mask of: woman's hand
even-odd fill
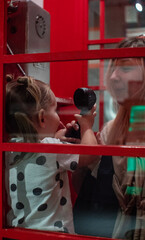
[[[104,145],[103,141],[101,139],[100,132],[97,132],[96,135],[96,137],[98,145]]]

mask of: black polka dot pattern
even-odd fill
[[[23,203],[19,202],[16,203],[16,208],[19,210],[23,209],[24,207]]]
[[[55,227],[61,228],[63,225],[61,221],[56,221],[54,224]]]
[[[60,191],[60,196],[57,201],[58,201],[60,207],[60,211],[67,207],[68,203],[68,200],[65,195],[64,192],[62,197],[61,187],[62,189],[65,185],[65,182],[63,177],[63,173],[61,172],[59,162],[55,160],[53,163],[55,165],[53,165],[55,173],[53,171],[53,182],[55,187],[57,187],[57,191]],[[41,201],[41,197],[43,192],[45,188],[43,189],[42,185],[38,183],[38,185],[35,181],[31,180],[31,183],[33,183],[31,187],[31,194],[33,194],[33,198],[36,203],[35,208],[38,211],[37,214],[39,213],[40,217],[43,216],[43,212],[47,214],[47,212],[49,204],[46,199],[42,202]],[[18,172],[14,174],[16,178],[16,180],[12,179],[10,187],[11,192],[12,196],[16,194],[20,187],[21,190],[22,189],[26,186],[25,185],[23,181],[27,181],[26,177],[27,171],[25,172],[22,168],[18,168],[17,170]],[[24,222],[27,221],[27,220],[25,213],[25,209],[27,213],[27,202],[22,198],[16,198],[15,204],[15,208],[16,208],[18,213],[17,218],[17,225],[18,223],[20,227],[23,227]],[[39,170],[40,168],[43,172],[43,168],[45,171],[45,166],[47,159],[47,158],[43,155],[35,157],[34,162],[35,160],[35,167],[33,171],[35,171],[35,168]],[[53,224],[55,224],[53,225],[59,229],[57,230],[61,230],[67,233],[68,233],[68,229],[64,226],[63,221],[55,216]],[[71,162],[69,166],[71,170],[75,170],[77,167],[77,162],[73,161],[74,162]],[[15,158],[16,159],[20,159],[19,155],[18,154]],[[40,197],[40,202],[39,200]],[[29,219],[28,222],[29,224]]]
[[[68,229],[65,227],[64,228],[64,233],[69,233]]]
[[[40,165],[44,165],[46,161],[46,157],[45,156],[41,156],[36,159],[36,164]]]
[[[19,181],[23,181],[24,179],[24,174],[21,172],[19,172],[17,176],[17,178]]]
[[[47,203],[43,204],[38,207],[38,211],[43,211],[47,209],[47,204],[45,204]]]
[[[17,187],[16,184],[11,184],[10,189],[11,187],[11,191],[14,191],[12,192],[16,191]]]
[[[33,194],[36,196],[41,195],[42,191],[42,189],[40,188],[37,188],[33,189]]]
[[[65,197],[62,197],[60,201],[60,205],[62,206],[66,204],[67,200]]]
[[[63,180],[60,179],[60,188],[64,187],[63,186]]]
[[[70,165],[70,169],[72,170],[76,170],[77,166],[78,166],[77,162],[73,161],[72,161]]]
[[[55,176],[55,180],[58,181],[59,181],[60,177],[60,173],[59,173]]]
[[[57,169],[59,169],[59,164],[57,160],[56,163]]]
[[[18,224],[22,224],[24,222],[25,218],[24,216],[23,218],[22,218],[18,220]]]
[[[57,173],[56,177],[55,175],[55,180],[60,182],[59,183],[60,188],[62,188],[64,184],[63,180],[61,179],[60,178],[60,173]]]

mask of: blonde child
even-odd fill
[[[78,166],[85,166],[96,160],[95,156],[80,155],[74,154],[30,153],[21,153],[11,152],[6,156],[7,166],[6,166],[9,177],[7,178],[9,202],[11,209],[8,214],[8,222],[9,226],[46,230],[74,233],[72,210],[69,185],[67,171],[72,171],[76,170]],[[56,136],[63,133],[64,137],[67,129],[63,129],[63,131],[57,132],[59,125],[61,124],[60,119],[57,113],[57,103],[54,94],[47,84],[38,80],[25,76],[11,81],[10,77],[8,78],[10,81],[6,87],[6,126],[10,142],[44,143],[63,144]],[[75,116],[81,127],[81,144],[97,145],[97,142],[92,129],[96,112],[95,111],[96,107],[95,105],[88,114],[83,116],[79,115]],[[76,129],[77,127],[74,121],[72,124]]]

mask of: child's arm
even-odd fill
[[[88,145],[97,145],[97,140],[92,129],[94,122],[94,121],[96,114],[96,104],[95,104],[88,114],[84,115],[80,115],[76,114],[75,116],[80,125],[81,133],[81,144]],[[79,167],[82,167],[87,166],[93,162],[98,161],[99,163],[99,155],[98,157],[94,155],[80,155],[79,160]]]

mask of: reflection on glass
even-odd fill
[[[117,111],[117,107],[115,103],[110,95],[106,90],[104,93],[104,123],[105,123],[115,118],[116,116]]]
[[[100,80],[99,78],[100,74],[100,60],[91,60],[89,61],[88,62],[88,85],[91,86],[99,86]]]
[[[89,60],[88,63],[88,85],[91,86],[99,86],[100,81],[99,77],[100,71],[100,60]],[[100,46],[98,45],[90,45],[88,49],[91,50],[101,49],[100,48]]]
[[[99,91],[95,91],[96,96],[97,100],[96,99],[97,109],[97,116],[94,121],[93,130],[94,132],[98,132],[99,130],[99,114],[100,108],[99,103],[100,99],[99,101],[100,97]]]
[[[144,145],[145,143],[145,105],[137,105],[131,107],[129,125],[129,127],[126,142],[129,145]],[[127,170],[128,174],[130,177],[130,179],[134,179],[134,180],[127,188],[127,194],[138,196],[142,193],[143,189],[143,185],[145,168],[145,158],[139,157],[135,157],[137,158],[129,157],[127,163]]]
[[[127,160],[127,171],[130,178],[133,179],[134,177],[134,182],[131,183],[131,186],[127,186],[126,193],[129,195],[140,196],[138,195],[142,194],[143,188],[143,184],[145,172],[145,158],[138,157],[134,158],[135,157],[129,157]]]
[[[100,11],[99,13],[100,9],[100,2],[97,0],[93,1],[95,0],[89,0],[88,3],[89,3],[88,7],[89,13],[89,20],[88,18],[89,26],[89,40],[93,40],[101,38],[100,37]]]
[[[74,210],[75,217],[76,231],[77,233],[103,237],[108,237],[120,239],[144,239],[145,233],[145,220],[144,211],[145,205],[144,200],[145,178],[145,158],[136,156],[132,157],[122,156],[100,156],[100,165],[96,164],[91,170],[89,170],[84,180],[77,199]],[[107,122],[101,130],[100,137],[101,143],[108,145],[145,145],[145,110],[144,106],[145,102],[144,87],[144,75],[145,67],[143,58],[121,58],[119,59],[114,59],[109,62],[105,77],[107,89],[117,104],[117,111],[114,119]],[[121,42],[120,47],[134,47],[145,46],[145,40],[144,36],[136,37],[137,38],[126,39]],[[128,128],[129,130],[130,139],[128,136]],[[84,225],[88,227],[84,229]],[[131,113],[131,121],[130,118],[130,111]],[[132,111],[134,112],[132,116]]]
[[[137,239],[142,239],[144,236],[145,227],[144,229],[144,197],[145,175],[145,169],[140,166],[145,166],[145,159],[141,158],[133,157],[131,158],[123,156],[102,156],[99,166],[97,165],[92,169],[87,172],[86,176],[77,198],[74,208],[74,219],[76,232],[80,234],[84,234],[94,236],[106,237],[118,239],[132,239],[137,235]],[[136,164],[137,168],[134,168],[134,159],[136,159]],[[132,236],[131,238],[128,236]]]
[[[104,44],[104,48],[106,49],[115,48],[117,44],[112,43],[114,44]]]
[[[145,21],[144,23],[145,15],[145,10],[144,7],[142,12],[137,11],[135,7],[135,5],[136,1],[131,1],[133,2],[118,0],[119,1],[107,0],[109,1],[105,1],[105,38],[109,38],[126,37],[136,36],[145,33]]]
[[[136,60],[129,58],[120,59],[116,60],[115,61],[112,67],[111,72],[112,72],[107,84],[110,84],[110,88],[109,88],[112,93],[113,97],[117,100],[118,103],[123,103],[123,102],[128,100],[137,93],[140,88],[141,88],[143,80],[142,71],[140,68],[141,64],[141,61],[136,59]],[[119,79],[119,78],[121,78],[120,82]]]

